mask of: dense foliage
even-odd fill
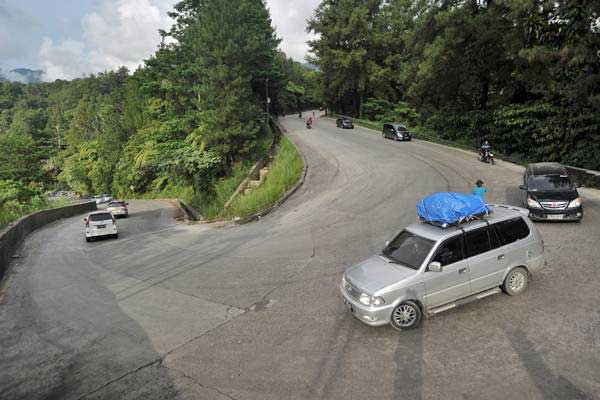
[[[428,127],[446,139],[465,141],[475,145],[487,137],[499,150],[531,160],[556,160],[593,169],[600,169],[600,2],[592,0],[334,0],[323,0],[309,23],[308,29],[320,35],[311,44],[317,64],[322,71],[321,84],[328,106],[340,112],[377,120],[395,119]]]
[[[317,82],[314,71],[288,58],[277,49],[280,41],[275,35],[267,8],[263,0],[183,0],[176,5],[171,15],[176,24],[167,32],[161,32],[163,39],[155,54],[132,75],[125,68],[81,79],[27,85],[0,81],[0,189],[3,193],[0,202],[17,201],[24,203],[48,190],[60,188],[73,190],[83,195],[111,192],[119,196],[142,196],[152,193],[164,195],[184,193],[197,202],[208,202],[219,195],[219,181],[230,175],[239,175],[240,168],[265,153],[272,138],[266,115],[266,95],[269,90],[271,116],[316,105]]]

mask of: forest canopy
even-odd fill
[[[323,0],[309,22],[308,30],[319,35],[310,44],[321,72],[320,83],[328,106],[341,113],[376,120],[395,118],[410,124],[423,126],[443,138],[478,145],[485,137],[502,153],[517,156],[525,161],[554,161],[599,170],[600,161],[600,1],[590,0]]]
[[[280,42],[274,31],[268,10],[262,0],[183,0],[176,4],[170,15],[175,22],[170,30],[161,32],[163,42],[143,66],[133,73],[124,68],[79,79],[27,85],[0,80],[0,187],[7,188],[21,200],[47,190],[66,189],[85,195],[112,193],[119,196],[137,196],[153,192],[185,191],[210,198],[217,180],[230,174],[236,165],[261,156],[273,133],[266,121],[266,93],[268,88],[271,116],[313,107],[319,104],[316,72],[289,58],[278,49]]]

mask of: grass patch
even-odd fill
[[[254,214],[267,209],[274,204],[297,182],[301,175],[304,167],[304,162],[302,157],[290,140],[283,136],[281,142],[278,153],[275,158],[270,172],[265,179],[264,183],[260,187],[253,190],[247,195],[240,196],[234,200],[228,209],[223,212],[222,217],[243,217]]]

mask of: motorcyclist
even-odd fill
[[[302,113],[303,112],[299,111],[299,116],[297,117],[302,118]]]
[[[307,126],[309,129],[312,125],[312,117],[309,117],[307,121]]]
[[[481,150],[480,152],[482,159],[487,159],[491,149],[491,145],[489,144],[488,140],[484,140],[484,141],[481,146]]]

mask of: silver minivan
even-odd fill
[[[517,295],[525,291],[533,274],[545,265],[543,240],[535,226],[528,217],[528,211],[521,208],[502,205],[490,205],[491,213],[484,219],[444,228],[423,222],[417,222],[407,227],[385,246],[381,253],[347,269],[342,277],[341,290],[344,302],[355,317],[371,326],[391,325],[398,330],[415,328],[419,325],[423,316],[429,316],[503,291],[510,295]]]

